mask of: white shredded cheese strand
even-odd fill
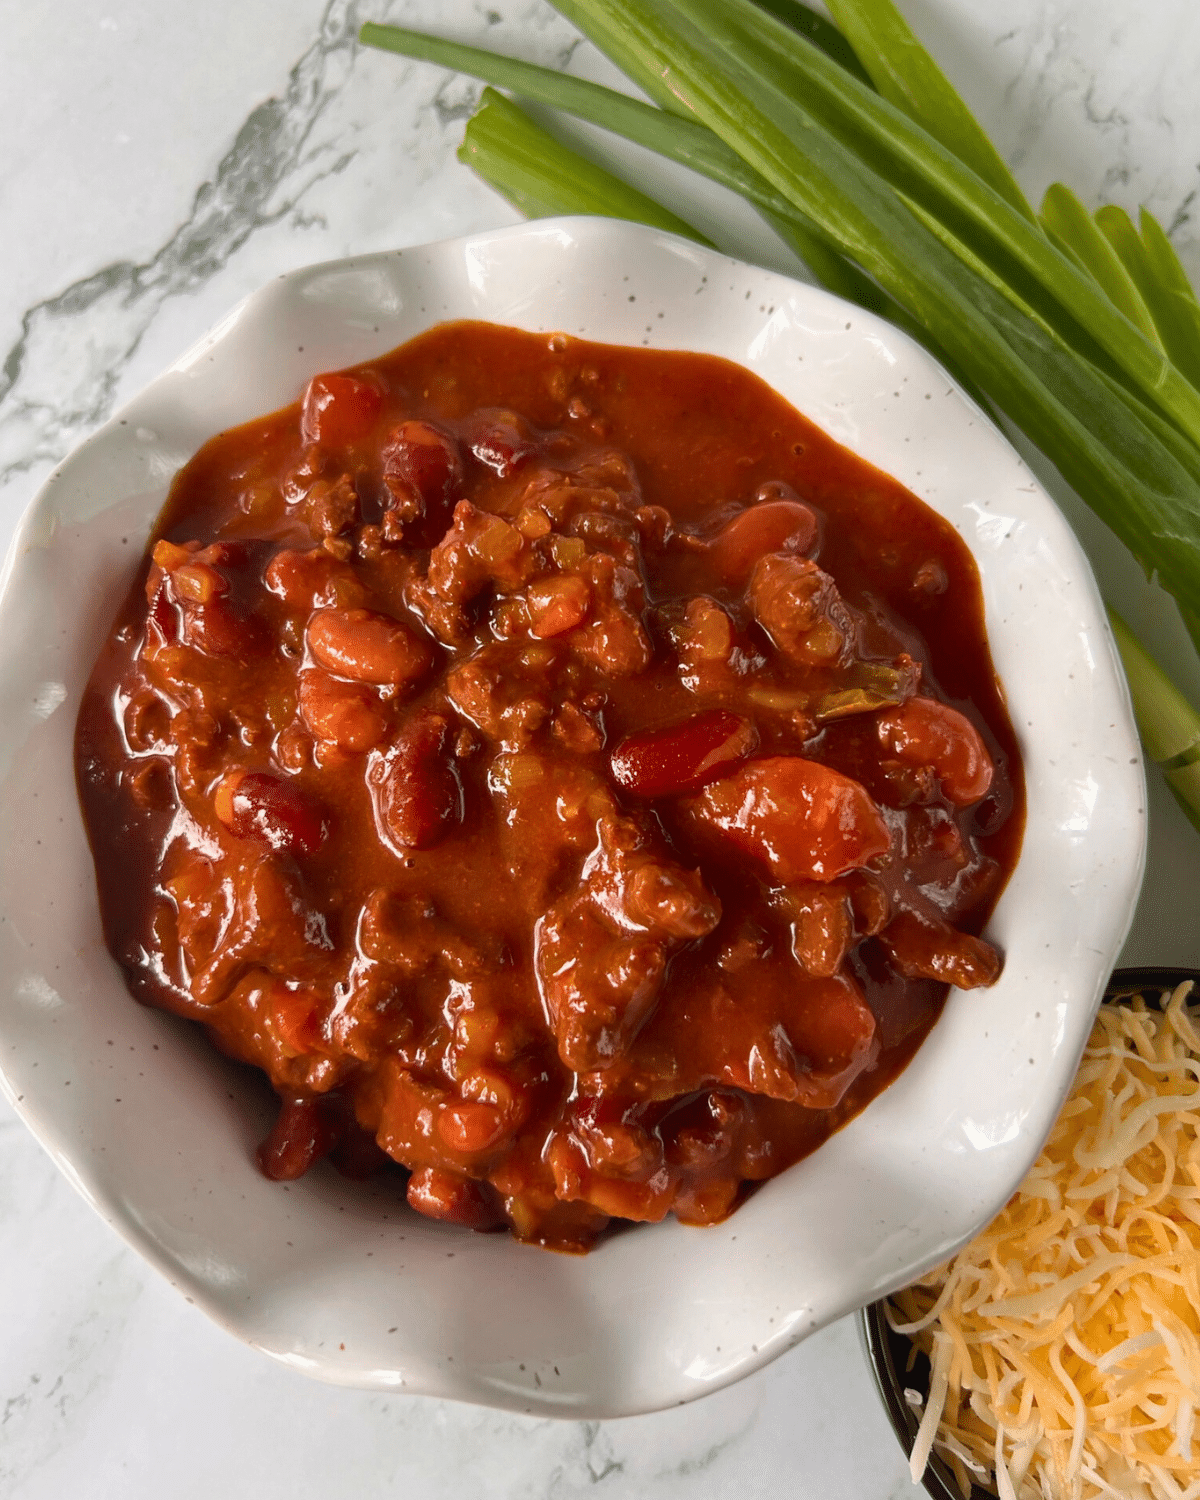
[[[983,1469],[1002,1500],[1200,1500],[1200,1454],[1195,1425],[1200,1385],[1200,1006],[1189,1012],[1184,984],[1158,1012],[1140,1000],[1101,1008],[1074,1089],[1026,1181],[990,1226],[946,1266],[894,1297],[887,1320],[931,1356],[931,1384],[909,1466],[917,1483],[935,1449],[947,1460],[963,1487]]]

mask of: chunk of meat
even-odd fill
[[[849,657],[855,641],[855,624],[831,577],[810,560],[785,553],[775,553],[761,559],[754,567],[747,596],[754,615],[782,656],[803,667],[827,667],[839,664]]]
[[[605,672],[616,677],[634,676],[646,669],[651,662],[653,651],[640,617],[644,602],[644,587],[641,579],[629,568],[617,563],[609,555],[601,553],[590,556],[588,567],[593,604],[588,623],[571,632],[567,640],[573,651]]]
[[[478,509],[468,501],[462,501],[455,507],[452,526],[431,553],[428,578],[430,586],[447,601],[459,605],[467,604],[491,583],[506,593],[524,586],[542,567],[530,543],[520,531],[500,517]]]
[[[305,504],[310,528],[315,536],[328,539],[338,537],[352,528],[358,519],[359,498],[349,475],[343,475],[334,481],[318,480],[309,492]]]
[[[882,813],[860,783],[819,762],[791,756],[778,756],[752,761],[712,785],[685,805],[693,821],[702,829],[712,829],[732,845],[757,858],[781,884],[805,880],[829,881],[867,864],[891,848],[891,835]]]
[[[353,753],[363,753],[375,747],[383,736],[386,723],[385,711],[377,694],[367,684],[345,682],[315,667],[301,672],[299,680],[299,708],[304,724],[316,740]]]
[[[978,731],[965,715],[948,705],[927,697],[913,697],[901,705],[882,713],[877,721],[880,744],[902,764],[919,770],[927,768],[936,776],[946,797],[957,806],[965,806],[981,800],[991,788],[995,767]]]
[[[565,1066],[580,1073],[607,1067],[625,1051],[650,1014],[662,986],[666,968],[665,945],[646,936],[614,936],[587,903],[566,903],[561,909],[552,909],[538,925],[535,942],[535,963],[544,1004],[553,1025],[559,1056]]]
[[[965,989],[989,986],[995,982],[1001,972],[1002,962],[996,950],[984,940],[957,930],[939,919],[924,917],[906,909],[898,913],[880,935],[880,940],[888,950],[896,966],[906,978],[931,979]]]

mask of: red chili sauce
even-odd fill
[[[93,673],[77,726],[77,771],[108,942],[136,998],[203,1023],[222,1051],[265,1070],[283,1105],[258,1160],[270,1178],[295,1178],[326,1153],[350,1172],[399,1161],[417,1212],[560,1249],[585,1250],[612,1218],[710,1223],[728,1216],[748,1190],[816,1148],[898,1075],[937,1018],[949,983],[989,985],[1002,961],[978,935],[1016,861],[1024,813],[1020,761],[987,650],[976,567],[952,528],[899,485],[842,449],[743,368],[710,357],[599,345],[478,324],[450,324],[347,373],[316,376],[299,404],[210,440],[177,476],[138,577]]]

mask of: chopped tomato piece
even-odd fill
[[[382,407],[382,395],[375,386],[351,376],[335,374],[323,374],[313,377],[305,391],[301,414],[301,435],[306,442],[319,444],[332,448],[344,448],[360,440],[369,433]]]
[[[995,768],[977,729],[962,713],[938,701],[925,697],[916,697],[880,715],[878,733],[881,744],[898,760],[907,765],[931,768],[940,780],[943,792],[956,805],[965,806],[983,799],[992,783]]]
[[[861,784],[825,765],[799,757],[779,756],[754,761],[705,789],[690,805],[694,815],[742,850],[760,859],[780,882],[803,880],[829,881],[863,865],[889,850],[892,838],[880,810]]]

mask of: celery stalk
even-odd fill
[[[915,317],[981,388],[1058,464],[1064,476],[1185,607],[1200,609],[1200,486],[1130,406],[1118,398],[1094,369],[964,265],[908,211],[885,182],[819,124],[795,98],[786,96],[734,56],[725,33],[707,33],[691,23],[706,0],[662,1],[649,11],[637,0],[568,0],[571,13],[587,20],[602,11],[605,28],[620,28],[623,55],[634,62],[636,81],[653,76],[829,234],[843,254],[854,260]]]
[[[872,79],[843,33],[822,16],[798,0],[755,0],[759,6],[808,40],[866,85],[875,88]]]
[[[882,95],[918,123],[1030,221],[1035,217],[1014,177],[992,143],[891,0],[828,0],[831,14]]]
[[[1194,826],[1200,831],[1200,716],[1132,633],[1125,621],[1110,607],[1108,616],[1126,673],[1138,727],[1147,755],[1160,769],[1172,793]]]
[[[811,220],[804,216],[721,140],[691,118],[683,118],[606,87],[518,59],[395,26],[366,23],[359,35],[365,45],[453,68],[542,104],[556,107],[654,151],[740,194],[754,204],[826,288],[899,322],[911,322],[864,274],[844,258]]]
[[[1019,303],[1029,306],[1083,357],[1110,370],[1200,445],[1200,401],[1196,388],[1167,360],[1161,347],[1119,311],[1089,273],[1048,241],[1038,224],[1029,222],[941,144],[892,105],[865,89],[812,47],[746,0],[676,0],[676,5],[723,55],[766,85],[794,101],[898,191],[939,220],[956,239],[997,274]],[[587,0],[567,0],[563,8],[578,22]]]
[[[1174,276],[1164,282],[1130,216],[1118,205],[1105,205],[1096,211],[1094,219],[1136,286],[1155,324],[1160,341],[1173,364],[1196,388],[1200,390],[1200,308],[1172,250],[1173,270],[1177,268],[1182,290]]]
[[[1074,193],[1062,183],[1053,183],[1046,190],[1040,212],[1040,220],[1048,235],[1077,260],[1104,291],[1115,306],[1152,341],[1162,347],[1154,321],[1137,285],[1109,240]]]
[[[603,168],[560,143],[509,100],[489,88],[485,89],[480,108],[469,123],[458,156],[530,218],[562,213],[582,213],[637,221],[711,245],[706,237],[669,210]]]

